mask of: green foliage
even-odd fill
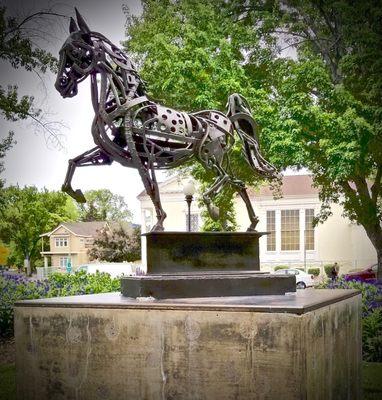
[[[17,186],[11,186],[0,190],[0,201],[3,205],[0,209],[0,239],[11,248],[11,252],[10,256],[15,264],[23,265],[23,259],[29,259],[33,262],[40,257],[39,253],[40,247],[40,235],[53,229],[58,223],[69,219],[66,210],[66,195],[61,192],[50,192],[45,189],[39,191],[35,186],[20,188]]]
[[[34,71],[37,73],[44,73],[48,70],[55,71],[57,62],[53,55],[36,44],[36,40],[38,36],[37,32],[41,32],[41,39],[45,39],[40,27],[44,26],[44,17],[52,16],[56,17],[59,15],[52,12],[40,12],[30,15],[22,20],[12,16],[7,15],[6,7],[0,6],[0,59],[8,63],[15,69],[22,68],[28,71]],[[17,85],[8,85],[5,87],[0,83],[0,114],[6,119],[12,121],[22,120],[29,118],[36,120],[41,116],[41,110],[35,108],[33,104],[34,99],[33,96],[24,95],[20,98],[18,94],[18,89]]]
[[[283,269],[288,269],[288,266],[286,265],[279,265],[274,267],[274,271],[280,270]]]
[[[111,278],[109,274],[103,273],[87,274],[83,271],[72,274],[52,274],[47,280],[41,281],[35,281],[29,280],[20,275],[0,274],[0,337],[13,335],[13,322],[14,314],[13,307],[15,302],[21,300],[75,295],[79,295],[97,293],[120,291],[120,280],[117,278]]]
[[[382,172],[382,92],[382,56],[382,36],[380,28],[380,12],[375,1],[352,2],[331,0],[326,2],[286,1],[248,2],[216,0],[180,0],[175,2],[168,0],[143,0],[143,16],[128,18],[126,49],[133,54],[141,67],[142,76],[149,84],[149,94],[171,106],[189,111],[204,108],[223,109],[228,93],[239,92],[248,99],[255,117],[261,128],[260,137],[263,152],[280,170],[287,167],[307,167],[313,174],[314,184],[319,188],[322,208],[315,222],[324,221],[330,214],[330,203],[342,204],[347,216],[364,227],[382,262],[382,230],[380,224],[382,216],[381,184]],[[255,184],[257,180],[240,155],[240,149],[235,149],[232,159],[234,173],[248,184]],[[210,182],[210,175],[191,166],[191,173],[204,183]],[[294,49],[297,57],[285,57],[285,47]],[[233,193],[226,192],[222,202],[228,203]]]
[[[368,315],[363,318],[362,328],[363,344],[363,357],[365,361],[376,362],[382,362],[382,308],[378,308],[371,311]]]
[[[382,362],[382,285],[378,284],[379,283],[374,284],[357,281],[346,281],[342,279],[339,279],[335,282],[328,280],[315,287],[318,289],[322,288],[339,289],[355,289],[361,291],[362,297],[362,340],[363,360],[370,361]]]
[[[123,197],[119,195],[113,194],[109,189],[101,189],[97,190],[92,190],[85,192],[86,203],[77,203],[79,218],[82,221],[114,221],[131,220],[132,215]]]
[[[330,278],[332,277],[332,273],[333,265],[335,264],[326,264],[325,266],[324,264],[324,268],[325,274],[328,275],[326,276]],[[337,272],[339,272],[339,268],[338,266]]]
[[[315,276],[319,276],[320,272],[320,268],[309,268],[308,270],[308,274],[314,275]]]
[[[101,230],[94,240],[92,247],[89,251],[89,256],[91,260],[96,260],[110,262],[137,261],[141,259],[141,239],[140,235],[141,233],[139,228],[132,229],[131,226],[125,226],[126,224],[119,223],[108,226]]]
[[[125,47],[129,54],[134,56],[140,66],[140,74],[149,83],[148,90],[151,96],[166,104],[175,108],[190,111],[205,109],[216,109],[224,111],[229,94],[238,92],[251,98],[264,99],[264,92],[258,79],[252,79],[249,86],[244,65],[245,58],[241,52],[242,40],[248,40],[249,29],[226,17],[227,2],[220,0],[209,0],[202,2],[194,0],[185,0],[174,2],[166,0],[155,1],[143,1],[143,15],[139,18],[129,16],[127,29],[128,39],[125,43]],[[232,199],[234,192],[231,188],[227,188],[219,194],[214,202],[220,209],[220,220],[211,221],[207,212],[203,213],[205,223],[202,230],[236,230],[236,226]],[[259,180],[244,159],[241,146],[239,143],[233,150],[231,164],[233,175],[253,186]],[[200,165],[194,164],[188,167],[188,171],[201,183],[202,191],[214,181],[215,175],[213,171],[207,171]]]

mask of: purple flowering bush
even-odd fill
[[[362,295],[362,343],[363,357],[364,361],[373,362],[382,362],[382,282],[376,280],[365,282],[357,280],[346,281],[342,279],[334,281],[329,280],[316,287],[319,288],[342,289],[356,289],[361,291]]]
[[[105,273],[87,274],[83,271],[72,274],[62,274],[56,273],[51,275],[48,279],[41,281],[31,280],[22,275],[4,272],[0,272],[0,337],[13,336],[13,318],[14,320],[13,307],[15,302],[21,300],[64,296],[79,295],[97,293],[120,291],[120,280],[117,278],[111,278],[109,274]]]

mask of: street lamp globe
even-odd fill
[[[188,208],[187,223],[187,231],[190,232],[191,230],[191,204],[193,200],[193,195],[196,191],[194,183],[191,179],[188,182],[184,184],[183,189],[183,193],[184,193]]]
[[[184,184],[183,188],[183,192],[185,196],[193,196],[196,190],[194,183],[192,180],[190,180]]]

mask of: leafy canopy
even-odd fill
[[[29,259],[33,262],[40,257],[39,253],[40,249],[40,235],[50,231],[61,222],[69,219],[66,210],[66,194],[59,192],[49,192],[47,189],[39,190],[34,186],[21,188],[17,186],[11,186],[1,190],[1,195],[2,206],[0,209],[0,238],[3,242],[11,247],[11,253],[10,255],[16,264],[22,265],[25,258]]]
[[[85,192],[86,203],[77,203],[79,218],[82,221],[112,221],[131,220],[132,214],[122,196],[114,194],[109,189],[99,189],[97,190],[92,190]]]
[[[362,225],[382,261],[381,203],[382,151],[381,129],[382,107],[382,42],[380,2],[372,0],[362,2],[336,1],[269,0],[264,1],[184,0],[175,1],[165,0],[153,1],[145,0],[142,17],[128,17],[126,49],[137,58],[144,79],[148,81],[151,95],[175,107],[191,110],[216,107],[222,109],[228,94],[238,92],[247,97],[252,107],[254,116],[261,128],[260,139],[263,151],[279,169],[290,167],[306,167],[312,172],[315,185],[319,188],[323,206],[318,219],[322,221],[330,215],[330,203],[337,202],[343,206],[348,217]],[[256,177],[251,174],[237,151],[232,158],[240,177],[247,183],[256,183]],[[200,180],[210,183],[208,175],[192,167],[192,171]],[[288,50],[294,50],[288,58]]]
[[[91,249],[89,251],[89,256],[91,260],[95,260],[111,262],[135,261],[141,259],[141,247],[140,228],[132,228],[130,224],[128,226],[120,222],[118,223],[107,226],[99,232],[95,239]]]

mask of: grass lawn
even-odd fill
[[[382,399],[382,363],[372,363],[364,362],[362,371],[363,375],[363,380],[362,384],[364,396],[364,400],[378,400]]]
[[[363,375],[363,381],[362,386],[364,395],[362,400],[378,400],[382,399],[382,363],[368,363],[364,362],[362,371]],[[15,367],[14,363],[7,365],[0,365],[0,400],[16,400],[16,390]]]
[[[16,373],[14,364],[10,364],[6,365],[0,365],[0,400],[11,400],[16,399]]]

